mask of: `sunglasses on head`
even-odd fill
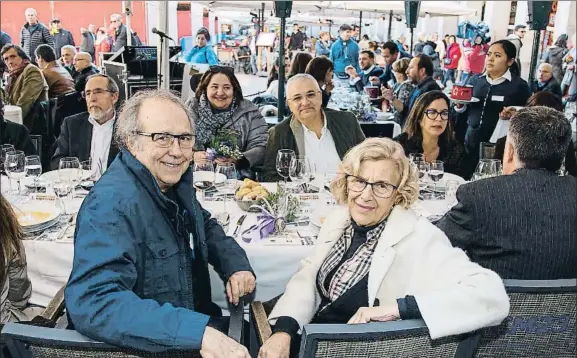
[[[215,66],[209,66],[210,72],[215,73],[226,73],[235,75],[234,74],[234,68],[230,66],[213,65]]]

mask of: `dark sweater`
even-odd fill
[[[562,93],[560,85],[558,81],[553,77],[548,81],[541,86],[540,86],[538,81],[534,81],[534,82],[532,86],[532,91],[533,93],[542,92],[549,92],[554,94],[560,97],[562,97]]]
[[[402,116],[405,122],[414,104],[419,96],[430,91],[441,90],[437,82],[431,77],[427,77],[417,85],[413,90],[410,95],[405,102],[403,107]]]

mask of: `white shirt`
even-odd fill
[[[107,169],[108,159],[112,138],[115,119],[115,114],[114,117],[105,123],[101,125],[93,118],[89,117],[89,122],[93,125],[91,147],[92,174],[102,174]]]
[[[510,70],[507,70],[502,76],[496,79],[492,79],[488,76],[486,72],[481,75],[481,77],[485,76],[487,81],[491,86],[498,85],[505,82],[506,80],[510,81],[512,80],[512,76]]]
[[[315,132],[310,130],[305,126],[303,124],[304,136],[305,154],[308,161],[315,166],[315,173],[322,174],[329,172],[329,171],[336,172],[341,162],[339,155],[336,149],[334,141],[329,129],[327,127],[327,121],[323,112],[323,118],[324,124],[321,132],[321,136],[319,139]]]

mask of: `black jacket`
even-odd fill
[[[23,151],[27,155],[36,155],[37,151],[34,145],[31,140],[28,130],[25,126],[20,124],[5,120],[4,118],[0,117],[0,144],[10,144],[14,146],[15,150],[19,150]]]
[[[96,61],[95,57],[94,59],[95,53],[95,39],[96,35],[87,30],[82,34],[82,38],[80,47],[80,51],[86,52],[92,55],[92,59],[95,63]]]
[[[409,96],[406,100],[403,107],[402,116],[405,123],[408,116],[413,106],[419,96],[430,91],[441,90],[439,85],[433,77],[427,77],[415,87]]]
[[[61,48],[66,45],[76,46],[74,41],[73,36],[70,31],[64,29],[60,29],[58,33],[53,34],[54,40],[54,51],[55,49],[57,59],[61,57]]]
[[[533,93],[542,92],[549,92],[554,94],[560,97],[562,97],[562,93],[560,85],[558,81],[553,77],[541,87],[538,82],[539,81],[534,81],[532,85],[532,91]]]
[[[58,169],[60,159],[64,157],[77,157],[80,162],[86,161],[91,158],[91,146],[93,125],[88,121],[89,115],[88,111],[65,118],[61,127],[61,131],[56,143],[57,147],[55,152],[51,159],[50,165],[53,170]],[[120,151],[114,140],[112,139],[109,153],[107,166],[110,166],[112,162]]]
[[[290,38],[289,43],[289,49],[292,50],[303,50],[304,48],[304,43],[307,37],[305,34],[300,31],[296,31],[298,32],[293,32]]]
[[[79,93],[83,92],[85,88],[88,77],[89,77],[100,72],[95,68],[93,66],[89,66],[78,73],[77,71],[77,74],[75,78],[75,90]]]
[[[55,46],[54,39],[49,30],[46,26],[40,23],[37,23],[37,27],[31,34],[29,30],[30,25],[27,23],[21,28],[20,39],[20,45],[28,56],[29,56],[32,62],[35,63],[35,51],[37,47],[43,44],[47,44],[54,48]]]
[[[550,171],[521,169],[510,175],[506,175],[475,181],[461,186],[457,193],[458,204],[451,209],[436,225],[446,234],[453,245],[464,250],[471,260],[486,268],[494,271],[504,279],[541,280],[568,279],[577,277],[577,260],[575,254],[577,250],[577,178],[570,176],[560,176]]]

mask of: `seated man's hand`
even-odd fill
[[[352,66],[347,66],[347,68],[345,68],[345,70],[350,77],[354,79],[354,78],[358,77],[358,75],[355,68]]]
[[[206,327],[203,337],[200,353],[203,358],[250,358],[248,351],[245,347],[214,328]]]
[[[381,322],[399,320],[400,316],[397,304],[391,306],[364,307],[359,308],[357,312],[348,322],[348,324],[355,324],[368,323],[371,321],[379,321]]]
[[[370,76],[369,79],[369,81],[372,85],[377,86],[380,84],[380,79],[376,76]]]
[[[256,281],[255,277],[252,272],[246,271],[240,271],[233,274],[229,279],[226,286],[226,290],[229,302],[235,304],[233,305],[238,305],[240,297],[253,292],[256,287]]]
[[[258,356],[258,358],[288,358],[290,353],[291,338],[289,334],[283,332],[279,332],[272,335],[263,345],[260,349]]]

